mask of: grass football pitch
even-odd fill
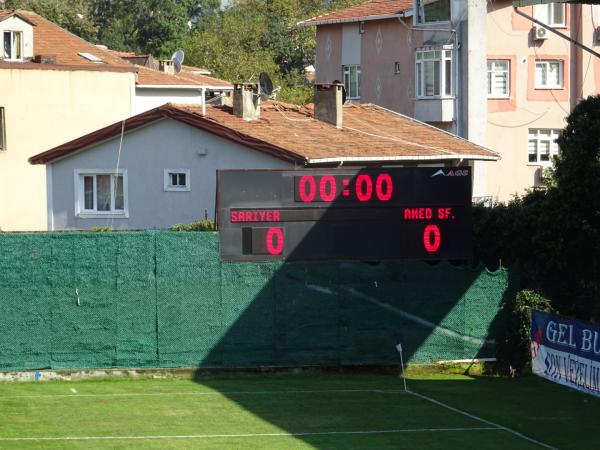
[[[388,375],[344,374],[243,375],[195,380],[179,378],[107,379],[72,382],[0,383],[0,449],[384,449],[567,449],[599,449],[600,400],[533,377],[511,378],[436,375],[414,376],[408,379],[409,393],[404,392],[401,377]]]

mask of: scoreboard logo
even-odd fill
[[[432,175],[432,179],[434,177],[440,176],[449,177],[464,177],[469,176],[469,170],[465,169],[461,170],[460,169],[454,170],[450,170],[447,172],[445,172],[441,169],[440,169]]]

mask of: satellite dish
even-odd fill
[[[180,61],[176,59],[174,59],[172,60],[174,67],[174,72],[177,73],[181,72],[182,68],[182,65]]]
[[[269,97],[273,92],[273,84],[271,79],[267,73],[263,72],[264,73],[260,73],[259,80],[260,92],[262,98],[263,96],[265,100],[269,98]]]
[[[181,50],[178,50],[173,54],[171,59],[174,61],[178,61],[180,65],[182,65],[184,61],[185,56],[184,51],[180,49]]]
[[[347,99],[347,94],[346,90],[345,85],[342,84],[341,81],[337,80],[334,80],[332,84],[338,84],[342,85],[342,104],[345,104]]]

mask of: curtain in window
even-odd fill
[[[8,59],[12,59],[12,52],[11,33],[9,32],[4,32],[4,58]]]
[[[111,211],[111,188],[110,183],[111,175],[97,175],[97,211]]]
[[[94,176],[84,176],[84,210],[94,210],[94,191],[93,187],[94,181]]]
[[[115,176],[115,210],[124,210],[124,195],[123,180],[123,176]]]
[[[548,77],[547,84],[553,86],[559,86],[560,84],[560,63],[558,62],[549,62],[548,65]]]

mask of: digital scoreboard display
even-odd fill
[[[287,170],[226,170],[217,172],[217,219],[219,228],[221,256],[224,261],[306,260],[325,259],[377,260],[382,259],[470,259],[472,254],[471,181],[472,170],[468,167],[450,168],[321,169]]]

